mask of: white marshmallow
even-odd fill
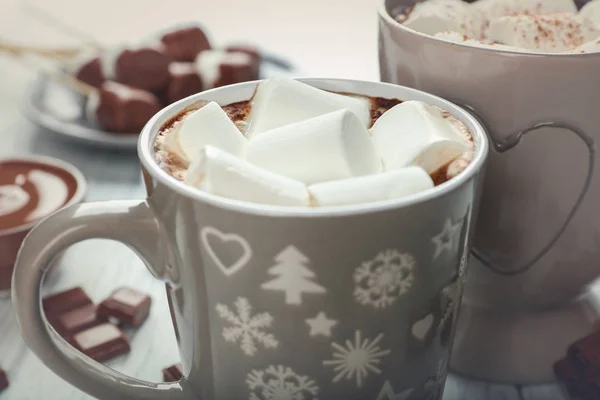
[[[238,129],[225,112],[216,102],[210,102],[184,119],[181,124],[176,127],[173,132],[169,133],[165,139],[164,146],[169,152],[174,154],[183,161],[189,162],[194,159],[199,151],[208,144],[238,157],[244,157],[247,141],[243,134]]]
[[[553,53],[559,53],[573,49],[599,36],[600,32],[589,20],[579,18],[577,14],[563,13],[556,14],[530,15],[507,16],[502,17],[491,22],[488,33],[488,38],[493,41],[538,52]]]
[[[291,79],[276,77],[264,81],[258,86],[252,101],[252,108],[247,135],[250,139],[257,134],[289,124],[298,122],[342,109],[347,109],[355,113],[365,127],[369,127],[371,123],[369,100],[365,98],[360,98],[331,93]]]
[[[491,21],[504,16],[511,16],[524,14],[528,14],[532,15],[537,14],[560,13],[566,12],[577,13],[577,8],[573,0],[479,0],[472,4],[476,8],[480,9],[485,15],[487,20]]]
[[[406,27],[425,34],[434,35],[437,33],[448,30],[460,33],[476,39],[481,39],[485,25],[485,16],[480,10],[460,0],[431,0],[417,3],[406,20],[402,23]]]
[[[600,53],[600,37],[596,39],[586,43],[566,53],[575,54],[596,53]]]
[[[381,170],[381,161],[370,139],[368,131],[355,114],[347,110],[340,110],[334,112],[262,133],[249,141],[247,152],[247,160],[257,166],[293,179],[309,184],[377,173]]]
[[[446,41],[455,43],[459,43],[475,47],[485,48],[493,50],[498,50],[518,52],[524,52],[527,50],[495,43],[490,43],[479,40],[472,39],[465,35],[455,32],[449,31],[445,31],[438,33],[433,37]]]
[[[580,11],[580,17],[586,18],[590,20],[598,27],[600,27],[600,0],[594,0],[584,5]]]
[[[421,167],[409,167],[379,174],[322,183],[317,184],[307,187],[316,206],[333,206],[359,204],[394,199],[407,196],[433,188],[434,184],[430,176]]]
[[[213,194],[227,198],[263,204],[287,206],[299,206],[306,207],[310,205],[309,196],[306,186],[300,182],[263,170],[247,162],[228,153],[211,146],[206,146],[198,154],[186,172],[184,180],[187,184]]]
[[[217,81],[221,75],[220,67],[223,63],[232,64],[239,64],[244,65],[252,62],[251,56],[247,54],[239,52],[228,52],[221,50],[211,49],[213,50],[206,50],[199,53],[195,60],[195,67],[202,79],[203,87],[206,89],[214,88]]]
[[[417,165],[429,173],[435,172],[469,149],[465,140],[452,122],[445,119],[440,109],[418,101],[406,101],[394,107],[382,115],[376,122],[371,130],[372,139],[375,146],[382,158],[386,170],[393,170],[403,168],[410,165]]]
[[[104,75],[106,79],[111,80],[116,80],[116,63],[121,53],[128,48],[124,46],[119,46],[112,48],[106,50],[101,54],[100,59],[102,70]]]

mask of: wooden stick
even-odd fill
[[[106,46],[99,40],[92,35],[79,29],[73,25],[58,19],[51,15],[41,8],[27,1],[23,1],[22,4],[26,11],[35,18],[70,36],[71,37],[75,38],[83,43],[100,51],[105,50]]]
[[[68,59],[73,57],[82,52],[82,49],[78,48],[47,48],[31,46],[17,45],[5,42],[0,40],[0,46],[3,50],[23,54],[32,54],[48,58],[62,60]]]
[[[98,90],[96,88],[86,83],[79,80],[70,74],[58,69],[45,67],[38,62],[34,63],[31,58],[27,57],[27,54],[20,52],[10,47],[7,47],[0,43],[0,50],[11,56],[25,66],[47,76],[52,79],[63,83],[82,95],[89,96]]]

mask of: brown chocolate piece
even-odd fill
[[[98,307],[99,314],[109,318],[114,318],[122,323],[134,326],[140,326],[147,318],[149,314],[151,303],[151,298],[147,295],[130,288],[122,287],[113,292],[111,296],[102,302]]]
[[[70,342],[75,348],[97,361],[101,362],[129,352],[130,348],[129,342],[120,329],[111,323],[105,323],[80,332],[72,336]]]
[[[235,59],[226,59],[219,65],[219,76],[214,85],[216,87],[224,86],[232,84],[256,80],[259,78],[257,70],[252,61],[251,57],[244,53],[236,53],[245,55],[247,57]]]
[[[157,50],[150,48],[143,48],[139,49],[127,49],[122,51],[117,58],[115,66],[115,70],[117,81],[126,85],[133,87],[150,91],[159,90],[165,88],[169,81],[169,58]]]
[[[11,264],[7,265],[1,265],[0,268],[0,291],[5,291],[10,289],[11,287],[11,283],[13,270],[14,266]],[[0,243],[0,250],[3,247]]]
[[[181,364],[176,364],[162,370],[163,374],[163,381],[166,382],[175,382],[179,381],[182,377],[182,369]]]
[[[7,375],[5,371],[1,369],[0,370],[0,391],[4,390],[5,389],[9,386],[9,383]]]
[[[260,74],[260,66],[262,61],[262,57],[259,50],[255,47],[250,45],[232,45],[228,46],[224,49],[228,52],[234,53],[238,52],[246,54],[251,57],[252,61],[253,69],[253,74],[258,78]]]
[[[567,357],[570,363],[576,370],[578,375],[587,376],[597,375],[600,370],[600,332],[596,332],[574,343],[568,348]]]
[[[94,304],[90,304],[59,315],[53,318],[52,319],[52,325],[62,337],[67,338],[74,334],[103,323],[107,322],[107,318],[97,314],[97,308]]]
[[[162,53],[169,57],[171,60],[183,62],[193,62],[197,55],[202,51],[211,49],[210,43],[206,35],[201,28],[197,27],[187,27],[175,30],[162,36],[160,49]]]
[[[43,309],[49,319],[55,318],[60,314],[85,306],[92,305],[92,301],[80,286],[48,296],[42,300]]]
[[[106,130],[115,133],[139,133],[149,119],[157,113],[162,107],[158,98],[151,93],[143,90],[133,88],[111,81],[106,81],[101,87],[98,93],[99,98],[98,105],[95,111],[95,116],[99,124]]]
[[[554,373],[556,377],[559,381],[563,382],[570,396],[576,397],[581,395],[580,382],[579,378],[575,370],[571,364],[568,359],[563,359],[556,362],[553,366]]]
[[[164,104],[170,104],[189,96],[201,92],[203,89],[203,85],[202,80],[193,63],[175,62],[170,64],[169,68],[171,76],[169,84],[161,97]]]
[[[79,80],[92,86],[96,87],[100,87],[105,80],[106,80],[103,71],[101,62],[100,57],[96,57],[87,61],[80,66],[75,73],[75,77]]]

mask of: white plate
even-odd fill
[[[43,75],[39,75],[31,86],[26,96],[23,110],[27,118],[34,123],[60,136],[98,147],[127,150],[136,150],[138,134],[117,134],[104,131],[96,124],[85,117],[85,97],[68,87]],[[263,52],[263,62],[261,66],[261,79],[273,76],[291,76],[295,70],[290,63],[281,57]]]

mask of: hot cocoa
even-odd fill
[[[466,126],[443,110],[418,101],[406,101],[326,92],[292,80],[275,78],[261,82],[252,100],[220,106],[213,102],[198,102],[164,125],[155,142],[155,157],[162,168],[175,178],[197,188],[223,197],[259,203],[292,206],[330,206],[366,203],[402,197],[432,188],[460,174],[471,162],[474,146],[471,135]]]
[[[0,161],[0,292],[10,288],[12,272],[17,252],[24,238],[36,222],[61,208],[71,201],[80,201],[83,193],[83,181],[66,170],[50,163],[40,162],[29,160],[12,159]]]
[[[74,177],[62,169],[45,164],[15,160],[0,162],[0,231],[30,223],[46,216],[64,206],[74,195],[78,186]]]
[[[434,36],[443,40],[474,46],[507,51],[549,53],[563,53],[572,54],[600,52],[600,0],[595,0],[587,3],[578,12],[578,5],[572,0],[478,0],[470,3],[460,0],[425,0],[402,10],[394,18],[405,26],[418,32]]]

